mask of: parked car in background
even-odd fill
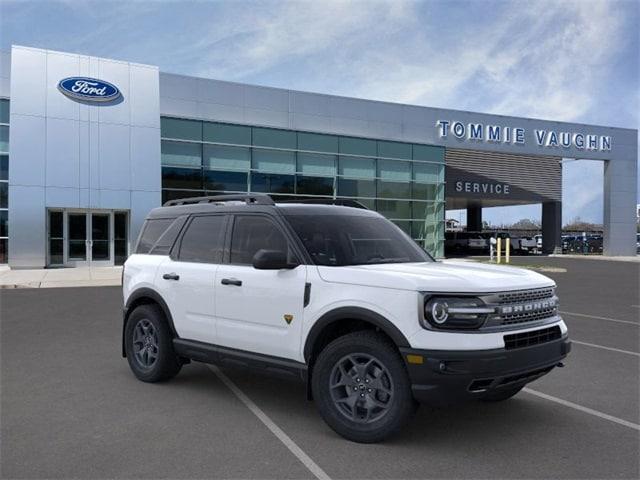
[[[488,238],[483,237],[483,233],[478,232],[450,231],[445,233],[445,254],[449,255],[470,254],[481,254],[488,250],[489,245]]]
[[[537,253],[537,251],[541,252],[541,244],[539,251],[538,248],[538,243],[536,237],[523,237],[519,239],[519,250],[523,253]]]
[[[543,252],[543,238],[541,234],[538,234],[533,237],[535,239],[536,243],[535,249],[535,253],[540,254]]]

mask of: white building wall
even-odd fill
[[[130,211],[130,245],[135,240],[146,212],[161,203],[159,79],[157,67],[38,49],[14,46],[11,53],[11,71],[9,201],[9,264],[15,267],[43,267],[46,262],[46,209],[50,207],[92,209],[117,209]],[[61,94],[57,87],[59,80],[72,76],[88,76],[107,81],[117,86],[122,93],[122,101],[110,104],[93,104],[73,100]]]

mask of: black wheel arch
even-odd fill
[[[335,322],[354,320],[368,324],[384,333],[394,342],[397,347],[410,347],[409,342],[402,332],[389,320],[378,313],[368,309],[360,307],[339,307],[324,314],[317,320],[311,329],[306,339],[303,351],[305,361],[308,365],[312,359],[314,348],[318,340],[326,329],[334,326]]]
[[[125,345],[125,331],[128,320],[131,314],[138,306],[146,304],[153,304],[158,305],[163,312],[168,324],[171,333],[174,338],[179,338],[173,322],[173,319],[169,307],[159,293],[151,288],[144,287],[138,289],[131,293],[124,307],[123,315],[122,334],[122,356],[126,358]]]

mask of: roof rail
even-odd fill
[[[269,195],[257,193],[250,194],[234,194],[210,196],[196,197],[177,199],[168,201],[163,204],[165,207],[197,204],[220,203],[231,201],[243,201],[247,204],[268,205],[274,205],[274,202]]]
[[[278,203],[291,203],[312,204],[316,204],[333,205],[350,207],[362,209],[369,209],[363,204],[355,200],[351,199],[338,199],[310,198],[305,199],[298,199],[286,200],[278,201]]]

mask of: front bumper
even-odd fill
[[[448,404],[476,398],[481,398],[489,392],[499,389],[522,386],[548,373],[570,353],[571,344],[566,334],[556,340],[523,348],[471,351],[427,350],[407,348],[400,348],[411,381],[414,398],[419,402],[437,405]]]

